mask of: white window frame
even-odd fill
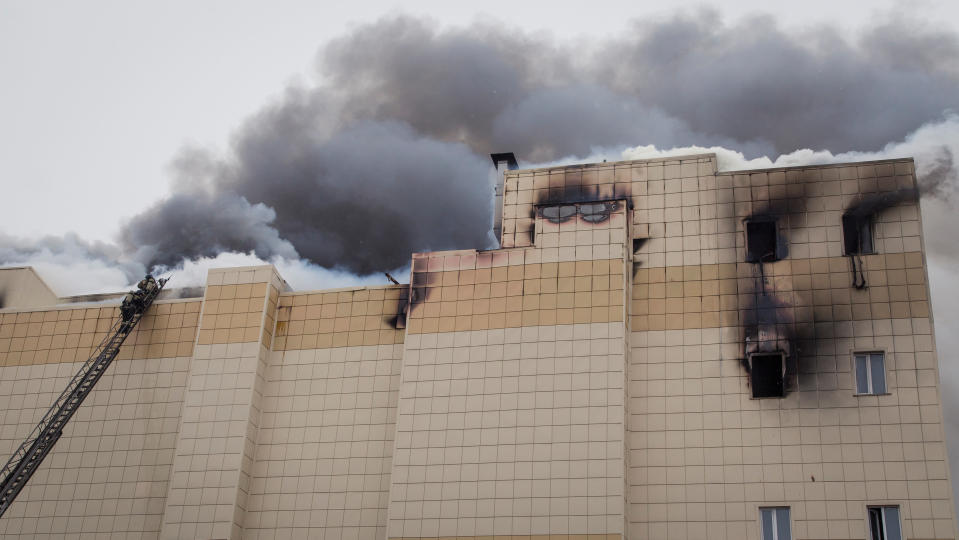
[[[870,351],[853,351],[852,358],[852,366],[853,382],[855,387],[854,392],[857,396],[889,395],[889,382],[886,364],[886,355],[885,351],[879,350],[872,350]],[[877,392],[874,385],[872,364],[874,355],[879,355],[882,363],[883,384],[884,388],[884,392]],[[865,392],[860,391],[858,376],[858,358],[865,355],[867,364],[866,373],[866,382],[867,388]]]
[[[887,520],[887,514],[886,509],[895,508],[896,510],[898,521],[898,528],[901,540],[905,540],[905,536],[903,532],[902,523],[902,514],[900,505],[892,504],[879,504],[875,505],[868,505],[866,514],[867,522],[867,532],[872,539],[872,522],[869,514],[871,510],[879,509],[882,520],[883,531],[882,532],[883,537],[882,540],[889,540],[886,531],[888,531]]]
[[[759,533],[760,540],[792,540],[793,536],[791,513],[791,507],[789,506],[779,505],[781,506],[762,506],[758,507],[759,523]],[[787,512],[787,517],[789,522],[787,525],[787,529],[789,532],[789,539],[782,539],[778,538],[777,514],[776,510],[779,510],[784,508]],[[774,538],[765,538],[763,535],[763,512],[767,510],[771,511],[772,533]]]

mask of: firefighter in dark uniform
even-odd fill
[[[138,289],[142,292],[144,296],[149,294],[156,290],[158,286],[156,280],[149,274],[138,283]]]
[[[130,321],[136,313],[140,302],[137,294],[132,292],[126,294],[123,299],[120,309],[122,318],[125,323]]]
[[[138,310],[142,308],[145,299],[156,291],[159,286],[153,276],[149,274],[137,283],[137,289],[125,295],[120,307],[122,319],[126,323],[130,322]]]

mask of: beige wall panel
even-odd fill
[[[41,539],[86,537],[157,538],[160,529],[190,358],[119,359],[114,362],[67,426],[62,437],[0,521],[0,537]],[[72,362],[0,367],[0,416],[4,428],[0,437],[0,455],[5,460],[33,429],[80,366]]]
[[[631,329],[636,330],[674,330],[688,328],[714,328],[739,324],[763,293],[774,296],[782,302],[792,323],[814,323],[928,317],[930,312],[924,263],[921,252],[866,255],[859,259],[868,288],[856,289],[852,287],[852,268],[848,257],[789,260],[763,264],[763,269],[749,263],[682,266],[653,268],[636,267],[632,277]]]
[[[912,160],[718,173],[715,155],[701,155],[505,172],[502,250],[414,253],[410,284],[294,293],[270,265],[210,270],[203,300],[159,300],[130,336],[116,361],[0,525],[0,537],[253,538],[584,540],[718,538],[759,540],[758,507],[790,505],[794,539],[865,538],[867,504],[900,505],[905,536],[913,540],[956,537],[918,205],[910,197],[915,181]],[[0,452],[11,453],[118,317],[116,303],[40,306],[45,294],[30,294],[31,309],[0,309]],[[747,336],[752,346],[789,344],[784,398],[754,400],[743,362]],[[875,253],[852,259],[843,255],[842,214],[851,206],[887,201],[873,222]],[[777,216],[782,261],[746,264],[746,219]],[[883,351],[889,393],[857,396],[852,368],[854,351]],[[776,319],[757,331],[757,312]],[[852,287],[854,267],[869,286]]]
[[[908,199],[877,213],[874,234],[877,254],[855,258],[869,287],[854,289],[851,259],[843,256],[841,217],[844,210],[880,191],[906,190],[914,186],[911,161],[697,176],[692,171],[648,172],[645,201],[637,203],[634,224],[638,236],[646,222],[649,238],[638,243],[632,280],[629,424],[630,534],[644,538],[759,538],[758,506],[790,505],[795,538],[865,538],[867,504],[900,504],[905,534],[911,538],[952,538],[955,525],[943,438],[934,343],[931,333],[926,276],[919,238],[918,206]],[[747,332],[763,305],[793,352],[787,375],[787,396],[782,399],[753,399],[743,362]],[[745,263],[745,218],[777,214],[787,259],[762,265]],[[884,351],[889,395],[854,396],[853,351]]]
[[[211,269],[208,274],[207,287],[200,318],[200,328],[187,381],[183,411],[160,538],[180,539],[241,538],[243,530],[269,353],[263,342],[270,336],[263,330],[276,304],[279,290],[287,288],[273,266],[231,269]]]
[[[387,532],[388,538],[505,535],[623,534],[624,524],[624,396],[625,347],[623,322],[530,327],[429,334],[408,335],[405,346]]]
[[[902,505],[904,530],[909,538],[948,538],[953,528],[951,494],[942,435],[936,369],[928,318],[845,322],[817,325],[816,348],[802,350],[797,385],[782,399],[752,399],[742,359],[742,340],[739,328],[698,329],[633,332],[629,387],[631,533],[642,538],[703,538],[708,530],[710,537],[758,538],[757,506],[791,505],[795,538],[861,538],[866,536],[865,505],[889,503]],[[885,351],[889,395],[855,397],[852,351]]]
[[[337,347],[356,346],[391,345],[402,343],[405,333],[402,324],[398,324],[398,317],[402,317],[408,293],[408,285],[372,287],[287,294],[280,296],[277,313],[276,340],[273,349],[278,351]]]
[[[56,305],[58,297],[34,270],[32,267],[18,267],[16,268],[0,268],[0,309],[26,309]]]
[[[0,366],[30,365],[52,363],[85,362],[120,316],[117,306],[86,306],[79,307],[0,313]],[[191,356],[195,339],[200,302],[176,300],[156,302],[122,346],[118,359],[140,359],[166,357]]]
[[[390,344],[272,352],[267,379],[243,538],[335,538],[365,540],[381,540],[385,535],[402,346]]]

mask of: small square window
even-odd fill
[[[849,255],[874,253],[873,236],[873,221],[872,216],[863,216],[847,214],[842,217],[844,248],[846,254]]]
[[[776,222],[771,220],[754,220],[746,222],[747,256],[747,262],[769,262],[779,260],[778,254],[777,229]]]
[[[873,507],[868,507],[868,513],[870,533],[870,540],[902,540],[902,536],[898,506],[877,506]]]
[[[782,353],[755,353],[750,356],[750,380],[753,398],[783,397],[784,391],[785,361]]]
[[[855,362],[856,394],[885,394],[887,391],[884,361],[884,353],[880,352],[874,352],[870,353],[855,353]]]
[[[790,519],[790,511],[789,507],[765,507],[760,509],[761,531],[761,540],[791,540]]]

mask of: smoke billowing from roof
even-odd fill
[[[439,141],[418,135],[406,124],[393,121],[359,121],[328,137],[318,136],[316,126],[289,121],[291,103],[282,103],[247,122],[235,142],[235,157],[216,161],[191,159],[178,162],[179,184],[202,185],[208,192],[171,197],[130,221],[123,233],[122,243],[130,249],[146,246],[148,264],[174,265],[184,257],[211,256],[220,251],[251,251],[265,260],[275,256],[294,258],[298,255],[327,268],[342,267],[358,274],[393,269],[408,264],[411,251],[488,246],[492,188],[488,180],[488,158],[483,159],[461,143]]]
[[[316,64],[323,83],[314,87],[293,87],[242,125],[224,156],[190,148],[176,164],[176,186],[201,185],[203,197],[179,193],[130,220],[121,236],[121,245],[148,266],[215,254],[221,250],[250,251],[263,258],[300,256],[318,265],[365,273],[404,265],[412,251],[489,246],[490,198],[487,153],[507,148],[529,162],[587,155],[599,148],[622,148],[638,142],[665,147],[690,144],[735,147],[752,156],[823,145],[839,152],[879,146],[902,137],[959,103],[958,46],[940,46],[936,58],[925,54],[924,44],[953,35],[914,26],[897,29],[895,40],[884,41],[888,27],[876,26],[851,43],[829,27],[790,35],[765,16],[725,25],[709,11],[652,22],[637,22],[629,34],[585,47],[487,24],[440,30],[431,22],[408,17],[390,17],[361,27],[321,48]]]
[[[165,200],[156,204],[127,223],[121,234],[121,244],[138,260],[142,260],[150,266],[175,264],[185,258],[211,257],[221,252],[240,251],[251,251],[263,258],[278,256],[296,258],[298,254],[290,242],[280,238],[278,232],[271,225],[276,217],[276,211],[262,203],[250,204],[245,198],[229,192],[213,194],[197,191],[177,193]]]
[[[132,283],[142,277],[146,270],[143,264],[125,256],[117,246],[105,243],[84,241],[71,232],[61,236],[49,236],[38,239],[18,238],[0,233],[0,264],[7,266],[32,266],[59,291],[74,291],[88,293],[115,291],[127,284]],[[74,284],[74,280],[84,280],[79,284]]]
[[[957,181],[949,154],[932,155],[929,141],[908,145],[924,124],[939,125],[959,122],[943,113],[959,104],[959,39],[955,34],[907,21],[875,25],[851,40],[828,26],[797,33],[784,31],[771,17],[756,17],[725,25],[716,12],[706,11],[635,23],[628,33],[597,42],[566,42],[497,25],[439,28],[431,21],[396,15],[362,26],[322,47],[317,56],[318,85],[292,85],[277,99],[242,123],[224,152],[187,148],[173,161],[173,195],[127,221],[118,236],[118,250],[140,266],[168,266],[224,252],[251,253],[262,260],[299,258],[326,268],[365,274],[407,265],[411,251],[489,247],[492,189],[487,152],[508,149],[528,163],[597,155],[633,157],[644,145],[737,148],[746,162],[797,148],[830,148],[833,152],[805,150],[785,155],[795,163],[873,155],[892,158],[889,147],[868,154],[851,151],[905,140],[894,148],[918,156],[923,182],[934,182],[933,195],[946,194]],[[24,257],[3,258],[5,264]]]

